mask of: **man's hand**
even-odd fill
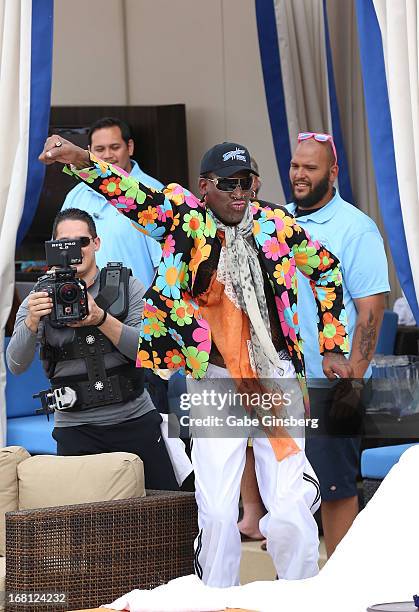
[[[123,327],[122,323],[108,313],[105,321],[99,329],[117,348],[120,341]],[[95,302],[89,293],[88,296],[88,305],[89,313],[87,317],[81,321],[69,324],[68,327],[80,327],[92,325],[92,326],[96,326],[103,320],[104,312]]]
[[[363,413],[362,400],[362,382],[358,380],[340,379],[333,389],[331,406],[326,416],[327,431],[331,435],[356,436],[362,432]]]
[[[89,167],[91,164],[88,151],[85,150],[58,135],[51,135],[46,141],[42,152],[39,157],[39,160],[44,164],[49,165],[58,162],[65,164],[72,164],[79,169]]]
[[[88,316],[82,320],[72,323],[68,323],[67,326],[70,327],[96,326],[103,318],[104,314],[104,310],[98,307],[98,306],[90,294],[88,294]]]
[[[351,364],[342,353],[325,352],[322,363],[323,371],[326,377],[330,380],[336,380],[336,378],[353,378],[353,369]]]
[[[33,333],[37,332],[41,317],[52,313],[53,303],[51,298],[47,292],[34,292],[29,295],[28,302],[28,314],[25,320],[26,325]]]

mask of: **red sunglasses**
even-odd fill
[[[331,135],[322,133],[307,132],[303,132],[298,134],[298,139],[297,137],[298,143],[312,138],[319,142],[330,142],[331,147],[334,155],[335,162],[337,165],[337,154],[335,145],[333,139]]]

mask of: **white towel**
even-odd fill
[[[413,594],[419,592],[419,580],[417,554],[419,538],[419,523],[418,519],[419,497],[418,475],[419,471],[419,445],[415,445],[406,451],[385,479],[376,494],[359,516],[326,565],[316,577],[299,581],[277,581],[255,582],[244,586],[219,589],[207,587],[194,576],[179,578],[151,591],[135,590],[107,607],[134,612],[204,612],[229,608],[241,608],[263,612],[364,612],[369,605],[382,602],[412,600]]]
[[[120,610],[128,610],[132,612],[206,612],[225,609],[227,600],[226,589],[218,589],[207,587],[194,575],[189,575],[171,581],[150,591],[144,590],[134,590],[108,605],[102,607]]]

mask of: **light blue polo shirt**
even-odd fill
[[[352,341],[357,314],[354,299],[390,291],[386,256],[382,238],[374,221],[356,207],[342,199],[336,189],[333,199],[322,208],[309,214],[297,218],[298,224],[307,231],[313,240],[317,240],[339,258],[343,277],[343,297],[348,320],[348,329],[350,344]],[[309,386],[320,386],[314,379],[324,378],[322,367],[322,358],[319,352],[317,320],[318,322],[317,307],[308,280],[298,270],[298,313],[305,360],[306,372]],[[295,215],[296,205],[292,203],[285,207]],[[365,372],[365,377],[371,377],[371,367]]]
[[[117,211],[113,206],[108,204],[103,196],[94,191],[84,183],[80,183],[68,193],[61,210],[73,207],[81,209],[92,215],[96,225],[97,233],[101,240],[101,246],[96,255],[96,261],[99,268],[105,267],[109,261],[120,261],[127,267],[132,269],[132,273],[148,288],[152,283],[161,258],[161,246],[157,241],[144,235],[132,227],[129,219]],[[135,161],[131,159],[132,167],[131,176],[145,185],[161,190],[164,184],[143,172]]]

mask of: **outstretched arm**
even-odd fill
[[[46,139],[42,153],[39,156],[39,160],[46,165],[50,165],[56,162],[59,162],[63,164],[71,164],[79,169],[90,167],[90,161],[89,152],[61,137],[62,136],[52,135]]]
[[[163,240],[174,228],[177,220],[174,210],[180,204],[186,201],[194,208],[199,207],[199,201],[188,192],[177,185],[169,186],[162,192],[152,189],[140,183],[121,169],[98,159],[87,151],[58,136],[52,136],[47,139],[43,151],[39,157],[40,161],[48,165],[57,162],[69,165],[64,171],[87,183],[89,187],[101,194],[107,201],[121,212],[130,218],[134,228],[157,240]]]

